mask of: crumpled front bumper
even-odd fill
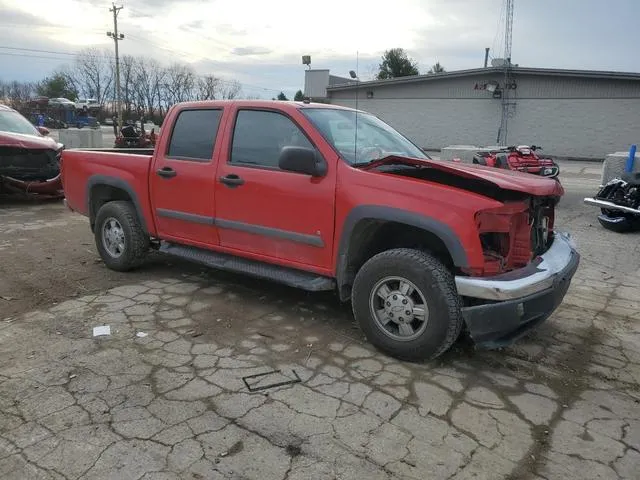
[[[493,348],[508,345],[548,318],[555,309],[561,304],[579,264],[580,256],[576,249],[575,244],[568,234],[556,232],[551,247],[528,266],[505,274],[491,277],[472,277],[456,276],[455,281],[459,295],[479,300],[481,304],[462,308],[462,313],[471,337],[478,346]]]

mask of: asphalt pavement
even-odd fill
[[[0,204],[0,479],[8,480],[43,479],[142,479],[147,480],[214,479],[435,479],[638,480],[640,476],[640,236],[610,233],[597,225],[595,209],[582,204],[582,197],[593,194],[599,182],[599,165],[563,161],[561,177],[567,191],[557,211],[556,227],[573,233],[583,260],[564,302],[546,323],[511,347],[495,351],[477,350],[463,338],[437,362],[405,363],[379,353],[365,341],[347,306],[340,305],[333,295],[306,293],[267,282],[213,271],[157,254],[138,270],[125,275],[105,269],[97,255],[87,220],[66,210],[59,202],[39,203],[13,201]],[[109,326],[109,335],[94,336],[94,327]]]

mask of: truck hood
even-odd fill
[[[449,161],[431,160],[391,155],[365,166],[362,170],[369,170],[386,165],[409,165],[430,168],[453,175],[489,183],[498,188],[539,196],[560,196],[564,195],[564,189],[557,180],[520,172],[473,164],[465,164]]]
[[[51,138],[42,136],[19,134],[11,132],[0,131],[0,147],[4,146],[38,150],[43,150],[48,149],[57,150],[63,146]]]

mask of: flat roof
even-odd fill
[[[351,90],[365,86],[370,87],[389,86],[410,83],[414,83],[462,77],[483,75],[501,73],[505,72],[503,67],[488,67],[486,68],[479,68],[446,72],[434,74],[425,74],[412,76],[398,77],[389,79],[381,80],[364,81],[357,83],[334,84],[327,87],[327,91]],[[630,72],[558,69],[518,67],[513,66],[510,71],[514,74],[524,74],[531,75],[586,78],[617,80],[629,80],[640,81],[640,73]]]

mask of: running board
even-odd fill
[[[614,203],[607,201],[601,200],[594,198],[584,198],[584,203],[588,205],[597,206],[601,208],[617,211],[621,211],[637,215],[640,215],[640,210],[634,209],[629,207],[617,205]]]
[[[311,291],[327,291],[335,289],[335,283],[333,279],[315,274],[302,271],[238,257],[195,247],[171,243],[162,241],[159,252],[168,254],[217,269],[246,274],[258,278],[270,280],[293,287]]]

